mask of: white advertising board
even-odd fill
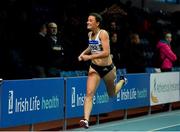
[[[150,101],[151,105],[155,105],[167,103],[179,101],[180,99],[180,73],[178,72],[167,72],[165,73],[155,73],[150,75]]]

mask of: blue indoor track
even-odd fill
[[[112,121],[107,123],[102,123],[98,125],[93,125],[88,129],[80,128],[71,130],[74,131],[138,131],[136,132],[143,131],[147,132],[160,131],[180,131],[180,110],[174,110],[176,111],[165,112],[156,114],[152,114],[140,117],[133,118],[116,121]]]

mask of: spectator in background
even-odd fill
[[[111,21],[110,24],[110,28],[107,30],[111,33],[116,32],[119,32],[120,29],[119,26],[118,26],[116,21]]]
[[[114,63],[117,67],[118,68],[119,68],[121,63],[120,60],[120,55],[121,57],[120,50],[120,44],[118,40],[118,34],[115,32],[114,32],[110,34],[110,39],[111,51],[111,55]]]
[[[171,71],[173,66],[173,64],[177,59],[176,54],[172,51],[170,43],[171,43],[172,39],[172,34],[169,32],[167,32],[163,34],[163,38],[159,41],[156,47],[158,49],[159,53],[159,59],[160,59],[159,61],[161,62],[161,66],[160,67],[162,72],[164,72]]]
[[[56,23],[54,22],[50,22],[49,24],[48,22],[47,29],[46,41],[48,48],[48,57],[46,62],[48,65],[47,73],[49,77],[58,77],[59,75],[60,70],[64,68],[65,55],[64,50],[63,41],[58,31],[58,27]]]
[[[41,26],[40,24],[40,28],[38,34],[44,38],[46,36],[47,32],[46,24],[42,24]]]
[[[177,29],[176,34],[172,35],[174,36],[173,39],[173,43],[172,41],[173,45],[172,46],[173,50],[177,57],[177,61],[175,61],[174,67],[180,67],[180,43],[179,45],[180,41],[180,29]]]
[[[126,51],[127,51],[126,55],[127,53],[127,72],[130,73],[141,73],[145,72],[145,62],[144,51],[140,41],[139,35],[136,33],[132,33],[130,36],[130,41],[128,45]]]
[[[46,42],[45,35],[46,37],[47,31],[46,24],[40,24],[42,25],[38,26],[37,33],[36,31],[33,38],[33,42],[31,46],[30,45],[31,49],[30,52],[34,51],[33,52],[33,55],[31,52],[30,57],[32,68],[34,72],[34,77],[46,77],[46,69],[47,65],[46,63],[48,62],[46,62],[48,55],[47,57],[48,46]]]

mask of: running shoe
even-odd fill
[[[125,86],[128,82],[128,79],[125,77],[121,75],[120,78],[120,80],[124,80],[124,84]]]
[[[81,120],[80,121],[80,126],[85,128],[88,129],[89,128],[89,124],[87,120],[85,119]]]

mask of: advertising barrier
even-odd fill
[[[149,74],[139,74],[138,76],[134,74],[130,75],[127,75],[128,81],[129,83],[123,87],[116,97],[112,98],[109,98],[106,89],[104,82],[101,80],[100,84],[97,90],[93,99],[93,107],[91,115],[109,112],[116,110],[123,109],[133,108],[147,106],[149,105]],[[86,83],[87,77],[81,77],[77,78],[67,78],[66,83],[66,110],[65,115],[66,113],[66,118],[70,118],[83,116],[84,98],[85,100],[86,92]]]
[[[50,79],[42,79],[20,80],[4,80],[1,85],[1,107],[0,126],[3,127],[7,127],[21,125],[29,124],[53,120],[63,119],[64,117],[64,110],[63,112],[64,104],[64,79],[62,78],[52,78]]]
[[[3,80],[0,85],[0,127],[13,127],[21,125],[32,125],[36,123],[45,122],[54,120],[58,120],[62,119],[82,117],[84,113],[84,102],[86,95],[86,87],[87,75],[82,77],[58,78],[35,79],[17,80]],[[128,82],[120,91],[115,97],[109,98],[103,79],[101,81],[93,98],[93,107],[91,115],[98,115],[98,114],[111,112],[117,110],[125,110],[129,109],[155,105],[180,101],[180,72],[168,72],[164,73],[155,73],[151,74],[147,73],[137,74],[126,74]]]
[[[116,101],[114,101],[113,109],[116,110],[123,109],[127,109],[141,107],[148,106],[150,105],[149,96],[149,88],[150,90],[149,83],[149,78],[150,78],[148,73],[143,73],[145,74],[138,74],[138,77],[137,74],[129,74],[127,75],[128,81],[127,85],[125,85],[117,95]]]
[[[84,98],[85,100],[86,92],[86,85],[87,77],[80,77],[78,78],[67,78],[66,83],[66,113],[65,111],[66,116],[64,117],[69,118],[78,117],[83,116]],[[102,113],[112,111],[113,109],[113,104],[109,102],[109,99],[106,91],[105,86],[103,81],[101,81],[99,87],[98,87],[94,97],[93,98],[93,107],[92,114],[99,114],[101,110]]]
[[[156,74],[156,73],[150,75],[150,100],[151,106],[161,104],[173,102],[180,101],[180,76],[179,72],[168,72],[164,73],[160,73]]]

